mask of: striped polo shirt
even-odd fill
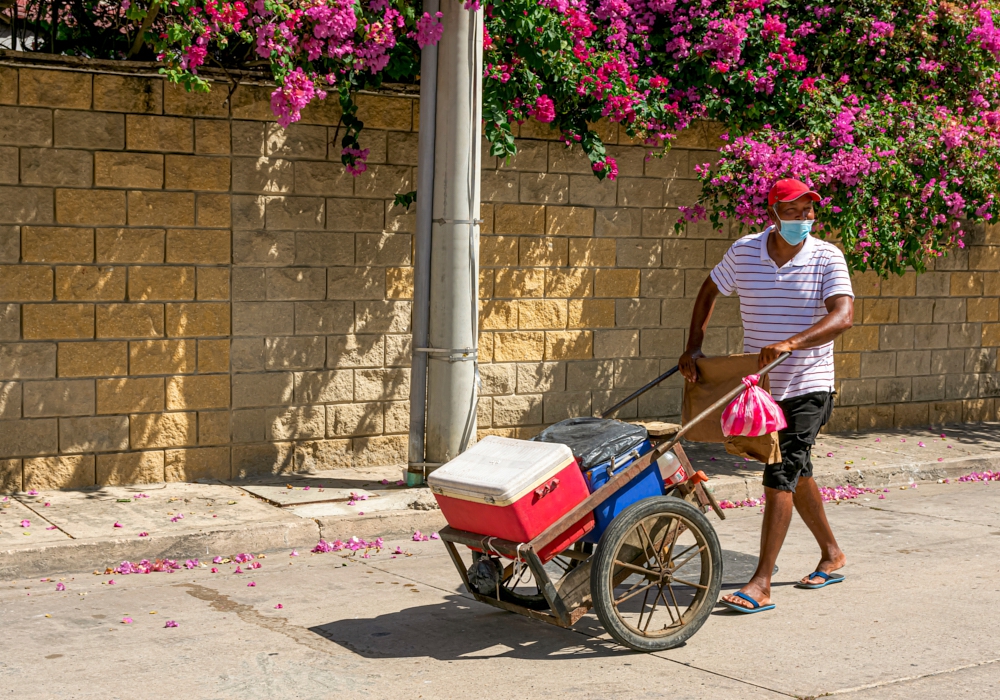
[[[728,296],[735,292],[739,295],[744,335],[744,352],[754,353],[769,345],[784,341],[813,325],[828,313],[824,301],[832,296],[843,295],[854,296],[847,265],[843,253],[830,243],[808,235],[800,251],[782,267],[777,267],[768,254],[766,242],[772,226],[762,232],[746,236],[736,241],[710,275],[722,294]],[[778,401],[809,393],[834,390],[833,341],[821,346],[797,351],[769,374],[771,393]]]

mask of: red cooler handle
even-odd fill
[[[547,484],[541,486],[534,491],[535,495],[540,499],[552,492],[558,486],[560,482],[558,478],[554,478],[552,481]]]

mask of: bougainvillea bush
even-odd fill
[[[513,125],[530,118],[546,123],[589,156],[596,177],[616,178],[617,169],[592,125],[602,119],[617,123],[628,135],[649,145],[653,157],[667,150],[676,134],[700,118],[722,122],[725,143],[713,165],[699,168],[704,190],[698,205],[681,209],[685,222],[708,217],[717,225],[759,226],[766,222],[766,191],[778,177],[800,177],[823,192],[820,235],[837,232],[853,267],[886,274],[925,269],[928,261],[963,243],[962,222],[990,221],[1000,213],[995,197],[1000,188],[1000,26],[1000,0],[842,0],[831,4],[818,0],[497,0],[485,5],[483,115],[493,155],[514,154]],[[197,89],[208,89],[198,72],[204,66],[266,66],[277,82],[271,105],[281,125],[290,125],[313,100],[338,99],[343,109],[342,158],[352,173],[364,171],[366,154],[356,137],[362,128],[351,96],[358,90],[377,88],[383,81],[412,82],[418,79],[420,49],[441,39],[440,17],[427,14],[418,0],[173,0],[165,5],[150,0],[124,1],[121,7],[131,25],[120,30],[128,39],[142,33],[170,78]],[[440,0],[477,6],[478,0]]]

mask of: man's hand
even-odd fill
[[[698,378],[698,372],[696,363],[697,359],[705,357],[700,349],[689,350],[682,354],[678,362],[679,370],[688,382],[696,382]]]
[[[794,349],[790,341],[783,341],[762,348],[759,354],[759,369],[761,369],[775,360],[783,353],[791,353]]]

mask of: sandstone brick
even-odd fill
[[[96,152],[94,156],[94,175],[95,185],[99,187],[120,187],[158,189],[163,188],[163,156],[158,154],[113,152]]]
[[[88,416],[94,414],[94,381],[87,379],[76,379],[72,380],[24,382],[23,409],[25,418],[43,418],[53,416]]]
[[[234,478],[245,478],[256,475],[290,473],[295,469],[294,454],[294,445],[290,442],[273,442],[260,445],[237,446],[232,448],[232,472]]]
[[[52,299],[53,279],[53,271],[50,267],[15,265],[0,265],[0,301],[47,301]]]
[[[207,120],[198,118],[195,122],[195,153],[202,155],[216,154],[221,155],[229,155],[231,148],[231,133],[229,121],[218,119]]]
[[[177,412],[175,413],[161,413],[139,414],[130,416],[130,441],[133,449],[172,447],[187,446],[197,444],[197,414],[193,412]]]
[[[59,435],[60,451],[65,453],[104,452],[122,451],[128,449],[128,418],[124,416],[106,417],[61,418],[59,422],[60,437]]]
[[[59,147],[70,147],[74,148],[120,150],[125,146],[125,115],[99,112],[73,111],[57,109],[54,114],[54,146]]]
[[[402,301],[358,301],[355,305],[355,330],[359,333],[404,333],[410,331],[410,303]]]
[[[208,191],[228,191],[230,187],[230,162],[228,158],[220,157],[173,155],[167,155],[165,165],[165,184],[168,189],[186,189]]]
[[[394,435],[392,436],[379,436],[354,439],[352,443],[354,450],[354,465],[358,467],[405,464],[407,457],[407,435]]]
[[[229,195],[220,194],[197,193],[196,198],[196,222],[198,226],[230,228],[231,224],[231,201]]]
[[[592,236],[594,232],[594,209],[587,207],[560,207],[548,206],[546,210],[546,235],[553,236]]]
[[[295,380],[295,375],[290,372],[272,372],[263,374],[240,374],[233,377],[232,403],[235,408],[247,407],[288,405],[292,403]],[[301,401],[301,403],[313,403],[316,401]]]
[[[270,266],[283,266],[292,264],[295,257],[295,234],[290,232],[235,231],[233,235],[233,262],[237,264],[250,264]]]
[[[0,492],[10,494],[23,491],[23,468],[21,459],[0,459]]]
[[[383,299],[385,295],[385,274],[383,268],[365,267],[331,267],[326,272],[326,292],[329,299]],[[323,298],[314,296],[310,298]]]
[[[71,109],[91,109],[93,85],[92,74],[66,71],[21,68],[19,72],[19,102],[23,105],[70,108]]]
[[[568,327],[572,329],[581,328],[615,327],[615,300],[595,299],[570,299],[568,307]]]
[[[496,206],[490,232],[501,233],[532,234],[540,234],[544,232],[544,207],[530,204],[505,204]],[[482,173],[485,178],[487,173]],[[515,196],[512,201],[517,201]]]
[[[82,339],[94,337],[94,306],[87,304],[54,304],[50,305],[26,305],[22,306],[23,337],[30,340],[47,339]]]
[[[20,314],[20,306],[17,304],[0,304],[0,341],[20,340],[20,327],[21,323]]]
[[[379,266],[411,264],[411,236],[406,234],[363,234],[356,235],[356,262],[360,265],[374,265]]]
[[[93,106],[95,110],[132,113],[161,114],[163,107],[163,80],[156,78],[98,74],[93,77]]]
[[[640,271],[624,269],[600,269],[595,271],[594,280],[594,296],[599,297],[637,297],[640,290]]]
[[[0,148],[0,184],[18,185],[19,181],[19,157],[17,148],[12,146],[8,147],[4,146]]]
[[[519,241],[519,260],[521,265],[530,266],[565,267],[568,263],[568,240],[563,238],[537,238],[521,237]]]
[[[413,268],[409,267],[397,268],[386,268],[386,297],[389,299],[412,299],[413,295]],[[484,296],[481,292],[480,297]]]
[[[57,299],[61,301],[108,301],[123,300],[125,296],[126,271],[124,267],[98,266],[61,266],[56,268],[55,285]]]
[[[20,418],[22,413],[22,388],[20,382],[0,382],[0,420],[14,420]],[[0,476],[0,483],[2,483],[2,476]]]
[[[194,193],[188,192],[167,192],[132,190],[128,193],[128,224],[134,226],[193,226],[195,222]]]
[[[517,302],[511,301],[490,300],[480,301],[479,314],[479,327],[484,330],[512,330],[517,328]]]
[[[695,240],[669,240],[663,242],[662,259],[664,268],[705,268],[705,242]]]
[[[296,334],[315,334],[348,333],[353,332],[354,322],[354,304],[349,301],[331,301],[329,302],[299,302],[294,305],[294,330]]]
[[[545,297],[587,297],[593,295],[595,272],[589,269],[571,268],[563,270],[545,270]]]
[[[193,304],[166,304],[166,332],[169,337],[196,337],[229,335],[231,326],[230,317],[230,308],[229,304],[197,303]]]
[[[145,263],[164,262],[165,232],[161,230],[115,228],[102,228],[96,230],[96,260],[100,263]]]
[[[613,207],[617,201],[617,182],[609,180],[599,180],[592,174],[572,175],[569,178],[570,187],[569,192],[569,203],[575,205],[579,204],[593,206]]]
[[[542,422],[543,414],[542,397],[538,395],[516,395],[512,396],[501,396],[493,398],[493,423],[497,426],[535,425]]]
[[[497,297],[508,298],[542,297],[544,292],[545,276],[545,271],[537,269],[503,269],[496,271],[494,292]]]
[[[167,231],[167,241],[166,258],[167,262],[180,263],[211,264],[227,264],[230,260],[230,231],[172,229]]]
[[[167,410],[199,409],[228,408],[230,400],[230,377],[226,375],[199,375],[193,376],[170,377],[166,380]]]
[[[894,299],[869,299],[864,300],[863,322],[866,324],[877,324],[894,323],[898,322],[898,301]]]
[[[45,457],[24,460],[24,488],[30,490],[75,489],[90,487],[96,483],[95,458],[92,454],[73,456]]]
[[[161,116],[151,116],[128,114],[126,118],[126,145],[129,150],[163,152],[176,152],[189,153],[193,151],[193,120],[185,118]]]
[[[326,230],[350,232],[371,231],[379,231],[383,229],[385,218],[385,209],[382,202],[368,201],[353,199],[336,199],[332,198],[326,200],[327,213]]]
[[[224,300],[229,299],[229,270],[225,268],[212,268],[198,267],[197,272],[197,299],[201,301]]]
[[[641,221],[641,210],[630,208],[597,208],[595,215],[595,221],[594,234],[599,237],[630,237],[639,236],[642,230]]]
[[[967,300],[967,321],[972,322],[995,322],[1000,320],[1000,309],[996,298],[980,298]]]
[[[545,334],[541,332],[514,332],[510,333],[494,333],[494,345],[493,360],[499,362],[542,360],[545,354]]]
[[[984,284],[982,273],[976,272],[952,272],[950,280],[950,292],[952,297],[961,297],[970,296],[979,297],[983,296]]]
[[[56,418],[49,419],[12,421],[5,423],[4,429],[0,431],[0,454],[7,456],[24,456],[50,454],[58,452],[58,424]]]
[[[264,268],[232,268],[232,296],[234,301],[263,301],[266,297],[266,281]]]
[[[593,333],[589,331],[573,330],[575,331],[550,331],[545,333],[545,360],[551,360],[590,359],[593,355]]]
[[[326,431],[325,410],[323,406],[296,407],[271,409],[266,410],[267,430],[267,440],[304,439],[320,437],[325,437]]]
[[[349,234],[322,232],[300,232],[295,234],[295,244],[294,264],[301,265],[352,266],[355,261],[355,255],[354,234]]]
[[[363,403],[359,404],[344,404],[326,407],[327,436],[332,437],[377,435],[383,432],[384,427],[382,404],[378,403]]]
[[[161,483],[165,480],[164,467],[164,453],[161,450],[115,454],[97,454],[96,475],[98,485],[121,485]]]
[[[316,369],[324,367],[326,363],[326,338],[319,336],[312,337],[306,336],[270,338],[265,340],[265,368],[270,370],[277,369]]]
[[[336,197],[352,197],[354,190],[354,183],[353,176],[347,172],[341,163],[310,161],[295,161],[294,166],[294,189],[297,194]]]
[[[44,379],[56,376],[56,345],[51,343],[6,343],[0,345],[0,379],[8,380],[17,379]]]
[[[194,340],[149,340],[129,343],[130,373],[134,375],[146,375],[188,373],[194,372],[196,367],[196,346]]]
[[[282,128],[276,124],[268,124],[264,126],[265,154],[269,156],[285,156],[301,158],[322,159],[327,158],[327,129],[322,126],[314,126],[299,122],[291,125],[287,128]]]
[[[568,247],[569,267],[610,267],[615,265],[616,251],[615,241],[598,239],[582,238],[570,238]]]
[[[163,267],[141,266],[130,268],[128,296],[131,301],[157,300],[193,299],[195,292],[195,269],[191,267]]]
[[[29,146],[52,146],[52,112],[47,109],[38,109],[23,107],[0,107],[0,143],[7,144]]]
[[[216,340],[198,340],[198,368],[200,373],[219,372],[228,372],[230,368],[229,352],[231,347],[229,338]]]
[[[644,357],[663,357],[673,360],[680,356],[684,349],[683,340],[683,335],[674,331],[663,329],[642,329],[640,333],[640,355]],[[742,342],[739,342],[737,353],[742,351]]]
[[[229,86],[224,83],[214,83],[209,91],[205,92],[185,89],[182,85],[164,82],[163,88],[164,96],[164,113],[185,116],[206,116],[225,117],[229,115],[229,107],[227,101]]]
[[[520,173],[520,201],[528,203],[555,204],[566,204],[569,200],[569,177],[566,175],[550,173]]]
[[[150,378],[106,379],[97,381],[97,414],[115,414],[151,411],[161,411],[164,407],[164,380],[158,377]]]
[[[94,229],[76,228],[24,226],[21,233],[21,257],[24,262],[92,262],[94,258]]]
[[[94,158],[90,152],[78,150],[43,148],[22,148],[20,152],[20,183],[26,185],[60,186],[77,187],[90,187],[94,182]]]
[[[296,443],[294,451],[295,467],[296,471],[322,471],[334,468],[346,468],[352,466],[353,458],[352,441],[348,439],[335,439],[333,440],[318,440]]]
[[[638,357],[640,353],[640,330],[598,330],[593,333],[593,357],[598,358]]]
[[[227,479],[231,477],[230,448],[226,447],[210,447],[206,448],[182,449],[171,449],[165,451],[165,477],[167,482],[192,482],[202,479]]]
[[[0,186],[0,209],[5,223],[18,224],[48,224],[54,221],[53,197],[52,190],[48,188],[22,187],[8,187]]]
[[[380,335],[339,335],[328,337],[327,342],[327,366],[332,368],[363,367],[382,367],[385,355],[384,337]]]
[[[128,356],[125,342],[76,342],[74,343],[58,343],[58,376],[65,377],[108,376],[124,375],[128,373]]]
[[[17,99],[18,69],[8,66],[4,66],[0,68],[0,104],[17,104]]]
[[[270,302],[266,303],[233,303],[232,308],[232,334],[237,335],[252,335],[257,336],[272,335],[290,335],[294,333],[294,305],[289,302]]]
[[[405,166],[383,165],[373,165],[355,178],[354,187],[354,196],[361,198],[392,199],[396,193],[413,191],[412,176],[412,168]]]
[[[401,98],[359,94],[355,98],[358,109],[357,117],[363,121],[367,128],[395,131],[410,131],[413,123],[413,108],[414,100],[410,98]]]
[[[929,406],[925,403],[922,404],[910,403],[908,404],[901,404],[894,407],[894,421],[895,427],[923,426],[928,424],[929,414]]]
[[[198,444],[203,445],[218,445],[230,443],[230,414],[225,411],[198,412]]]
[[[567,325],[567,306],[565,300],[549,299],[540,299],[536,300],[521,300],[518,304],[518,329],[564,329]]]
[[[963,401],[963,422],[988,422],[995,421],[996,417],[995,403],[993,399],[972,399]]]
[[[325,206],[324,200],[320,198],[306,197],[276,196],[268,199],[265,208],[266,228],[280,230],[320,230],[324,228]]]
[[[232,191],[237,192],[253,192],[280,193],[291,192],[294,185],[294,174],[292,160],[261,158],[233,158],[231,169]]]
[[[98,305],[96,314],[97,322],[97,338],[139,338],[162,337],[164,329],[164,310],[162,304],[130,304],[106,304]]]
[[[242,195],[233,195],[231,199],[231,221],[234,229],[262,229],[265,224],[265,208],[268,197],[264,196]],[[212,195],[218,197],[224,195]]]
[[[375,401],[380,400],[403,399],[409,395],[409,369],[399,368],[393,369],[359,369],[354,372],[355,381],[354,392],[354,401]]]
[[[310,268],[273,268],[266,271],[266,295],[268,300],[323,300],[327,295],[326,270]]]
[[[126,216],[125,203],[125,195],[124,191],[89,189],[85,190],[65,189],[58,189],[55,194],[56,220],[61,224],[94,225],[120,225],[125,223]]]
[[[518,238],[513,236],[485,236],[480,238],[480,264],[485,267],[504,266],[516,266],[518,262]]]
[[[949,347],[953,348],[964,347],[974,347],[980,344],[982,336],[982,324],[976,323],[953,323],[948,326],[949,332],[948,339]]]
[[[946,394],[946,376],[921,376],[912,378],[912,397],[914,401],[931,401],[944,399]]]
[[[483,201],[494,202],[518,202],[519,182],[518,174],[514,172],[507,172],[498,170],[494,171],[481,171],[481,190]]]

